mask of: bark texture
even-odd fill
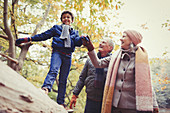
[[[42,90],[37,88],[32,84],[20,75],[15,71],[8,66],[2,62],[0,60],[0,113],[29,113],[27,112],[34,113],[67,113],[67,111],[60,105],[59,105],[54,101],[49,98]]]

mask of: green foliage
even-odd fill
[[[170,20],[168,20],[170,19],[166,20],[166,22],[162,24],[162,27],[164,27],[168,29],[170,32]]]
[[[61,24],[60,18],[61,12],[65,10],[69,10],[73,13],[75,17],[74,21],[72,25],[74,29],[78,30],[80,35],[84,35],[88,34],[92,40],[96,48],[98,47],[99,41],[101,38],[107,35],[111,38],[120,34],[119,32],[113,32],[113,28],[120,28],[117,26],[112,26],[112,28],[106,29],[107,28],[102,26],[111,23],[117,24],[110,19],[115,18],[117,14],[116,12],[124,5],[121,1],[107,0],[99,1],[101,0],[89,0],[91,1],[83,0],[51,0],[19,0],[18,4],[15,5],[14,16],[9,13],[9,20],[10,22],[12,17],[15,21],[15,27],[19,34],[16,34],[19,38],[26,37],[31,35],[35,29],[36,24],[42,19],[48,4],[51,3],[51,8],[47,18],[44,26],[40,29],[39,29],[38,33],[42,33],[56,24]],[[24,65],[21,72],[22,77],[23,76],[34,85],[39,88],[41,87],[49,69],[51,53],[51,40],[45,41],[46,47],[42,47],[42,43],[33,42],[33,45],[30,47],[25,60]],[[87,51],[83,46],[76,49],[73,55],[72,64],[70,74],[68,78],[67,87],[67,93],[69,98],[65,97],[66,104],[69,104],[72,94],[72,92],[79,78],[80,73],[84,65],[85,61],[87,57]],[[80,94],[77,103],[76,112],[79,113],[83,112],[85,105],[86,98],[85,87]],[[49,93],[50,98],[56,100],[57,93],[53,92]],[[3,26],[3,13],[0,13],[0,26]],[[3,12],[3,3],[4,2],[0,1],[0,12]],[[18,58],[20,51],[21,50],[17,47],[16,53]],[[8,5],[10,12],[12,9],[12,5],[10,1]],[[5,45],[3,42],[4,49],[2,50],[5,51],[9,45]],[[53,87],[56,91],[57,89],[56,82]],[[10,24],[10,26],[14,35],[14,29]]]
[[[21,74],[22,75],[28,80],[32,83],[37,87],[39,88],[41,87],[46,76],[49,69],[50,60],[51,52],[51,51],[46,48],[38,46],[39,45],[34,44],[30,49],[31,50],[27,53],[27,57],[24,64]],[[38,55],[37,53],[38,51]]]
[[[9,47],[9,43],[4,39],[0,38],[0,44],[1,48],[0,51],[5,51],[3,52],[7,51],[8,47]]]
[[[96,49],[98,47],[99,41],[102,37],[106,36],[111,38],[123,35],[118,31],[114,31],[114,29],[119,29],[121,22],[116,22],[111,19],[118,17],[118,10],[125,4],[118,0],[77,0],[19,0],[18,4],[15,5],[14,16],[13,16],[8,11],[9,19],[9,23],[11,19],[15,19],[15,26],[17,31],[22,33],[17,34],[19,38],[29,36],[32,34],[35,29],[36,24],[42,19],[45,11],[49,3],[51,4],[51,8],[47,18],[44,26],[40,30],[39,28],[38,34],[50,28],[56,24],[61,24],[60,18],[61,12],[65,10],[69,10],[73,13],[75,17],[74,21],[72,25],[74,29],[78,30],[80,35],[84,35],[88,34],[90,37]],[[29,81],[37,87],[40,88],[42,85],[49,69],[51,53],[51,40],[45,41],[46,47],[41,47],[44,45],[41,43],[34,42],[32,47],[30,47],[25,60],[24,65],[21,72],[22,77],[23,76]],[[150,60],[154,88],[156,91],[158,102],[161,107],[166,107],[170,105],[169,100],[168,94],[170,94],[170,88],[169,84],[170,72],[167,67],[170,67],[169,59],[159,59],[155,58]],[[68,106],[72,95],[72,92],[79,78],[79,76],[84,65],[85,61],[87,57],[87,51],[83,46],[76,49],[73,55],[72,64],[70,74],[68,78],[67,85],[67,93],[65,101]],[[75,111],[78,113],[82,113],[84,110],[86,98],[85,88],[84,87],[77,100]],[[9,45],[7,40],[0,38],[0,44],[1,50],[4,54],[7,50]],[[3,29],[3,2],[5,1],[0,0],[0,25]],[[57,93],[53,92],[49,92],[49,97],[54,100],[56,100]],[[162,26],[169,29],[170,24],[168,19]],[[8,5],[8,8],[11,12],[12,8],[11,0]],[[58,89],[56,83],[54,83],[53,87],[56,91]],[[19,55],[21,49],[17,48],[17,58]],[[115,50],[116,50],[120,47],[116,43]],[[163,55],[166,56],[167,52],[166,50]],[[1,29],[0,34],[3,34],[3,31]],[[107,26],[111,24],[111,28]],[[15,29],[11,26],[10,24],[11,29]],[[14,30],[12,30],[12,31],[14,35]]]
[[[40,0],[26,0],[26,2],[31,3],[29,4],[35,5],[40,2],[38,1]]]
[[[40,66],[36,65],[33,61],[25,61],[21,74],[25,78],[33,84],[38,88],[40,88],[43,83],[44,79],[45,79],[45,75],[46,75],[48,70],[48,66]]]

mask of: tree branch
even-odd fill
[[[30,42],[26,42],[28,43],[23,43],[19,45],[15,45],[18,46],[20,48],[25,47],[23,46],[30,45],[30,46],[34,43]],[[45,44],[42,42],[40,42],[44,48],[49,48],[47,49],[51,51],[52,50],[51,46],[49,46]]]
[[[15,58],[16,57],[15,50],[15,42],[11,31],[8,24],[8,0],[4,0],[4,8],[3,15],[4,19],[3,17],[4,26],[5,30],[4,30],[9,39],[9,50],[8,53],[9,51],[9,55],[11,58]],[[14,69],[15,64],[13,64],[9,59],[8,64],[9,66]]]
[[[45,47],[49,49],[48,50],[52,51],[50,50],[52,50],[51,45],[50,47],[42,42],[40,42],[44,48]]]
[[[21,70],[21,69],[23,65],[24,60],[26,56],[26,52],[27,53],[29,48],[31,45],[31,43],[30,43],[28,44],[27,44],[22,47],[21,52],[19,56],[19,62],[18,71]],[[50,9],[51,4],[49,2],[49,4],[44,16],[43,15],[43,19],[37,24],[36,29],[35,29],[33,34],[31,35],[34,36],[37,32],[37,31],[39,28],[40,27],[44,24],[45,20],[46,19]]]
[[[16,4],[12,4],[12,12],[10,9],[11,19],[11,24],[14,29],[16,39],[18,39],[18,33],[16,27],[15,22],[14,9],[15,9],[14,6]]]
[[[18,38],[18,33],[15,22],[15,14],[14,16],[15,10],[15,4],[19,3],[18,2],[18,0],[12,0],[12,12],[10,9],[12,19],[11,17],[11,20],[12,26],[14,27],[15,37],[17,40]]]
[[[28,35],[32,33],[27,33],[20,31],[17,32],[21,34],[25,34]]]
[[[18,4],[18,0],[13,0],[12,5],[16,4],[17,2]]]
[[[84,55],[86,56],[80,56],[79,60],[80,59],[88,58],[86,57],[89,55]]]
[[[48,65],[45,65],[39,61],[31,59],[32,58],[25,58],[25,60],[34,62],[36,64],[44,66],[48,66],[49,65],[47,61],[46,64]]]
[[[36,35],[37,32],[40,27],[42,27],[42,26],[44,23],[47,17],[47,15],[48,15],[50,10],[51,4],[49,3],[44,15],[42,20],[37,24],[36,28],[33,33],[32,36]]]
[[[0,53],[0,55],[6,58],[11,61],[16,63],[17,65],[19,63],[18,60],[12,58],[2,53]]]
[[[0,34],[0,37],[6,40],[10,40],[8,38],[8,36]]]
[[[1,26],[0,27],[3,31],[5,34],[5,29]]]

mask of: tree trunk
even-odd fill
[[[8,54],[11,58],[15,58],[16,57],[15,50],[15,43],[14,38],[8,24],[8,0],[4,0],[4,10],[3,14],[4,20],[3,18],[4,23],[5,33],[7,34],[9,41],[9,49]],[[9,60],[8,59],[8,64],[11,68],[15,69],[15,63]]]
[[[21,48],[21,50],[18,60],[19,60],[19,64],[17,66],[16,64],[16,69],[14,69],[18,72],[22,69],[25,58],[30,46],[31,46],[31,43],[29,43],[25,45]],[[51,4],[49,3],[46,10],[42,20],[36,25],[36,28],[33,33],[32,36],[36,35],[38,31],[38,29],[40,29],[44,23],[48,15],[50,10]]]
[[[4,25],[4,31],[8,37],[9,44],[8,55],[11,59],[16,59],[16,54],[15,39],[9,27],[8,22],[8,0],[4,0],[4,10],[3,15],[4,19],[3,17]],[[29,48],[32,44],[30,43],[26,43],[28,44],[24,44],[21,48],[21,50],[18,60],[18,64],[15,63],[17,62],[12,62],[14,61],[8,59],[8,65],[13,69],[18,72],[22,69],[25,58]],[[15,23],[15,16],[14,12],[15,13],[14,9],[16,8],[14,8],[15,4],[19,1],[17,0],[12,0],[12,4],[11,19],[11,23],[14,29],[15,33],[15,37],[17,38],[17,29]],[[36,34],[38,30],[44,23],[47,17],[50,10],[51,4],[49,3],[46,10],[42,20],[37,24],[36,28],[33,33],[32,36]],[[2,38],[2,35],[1,36]]]
[[[59,105],[54,101],[49,98],[42,90],[37,88],[20,75],[15,71],[0,61],[0,112],[7,113],[21,112],[42,113],[67,113],[63,106]]]

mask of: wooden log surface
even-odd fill
[[[0,62],[0,113],[42,113],[67,113],[67,111],[60,105],[59,105],[54,101],[47,96],[42,90],[37,88],[27,80],[16,72],[1,61]]]

